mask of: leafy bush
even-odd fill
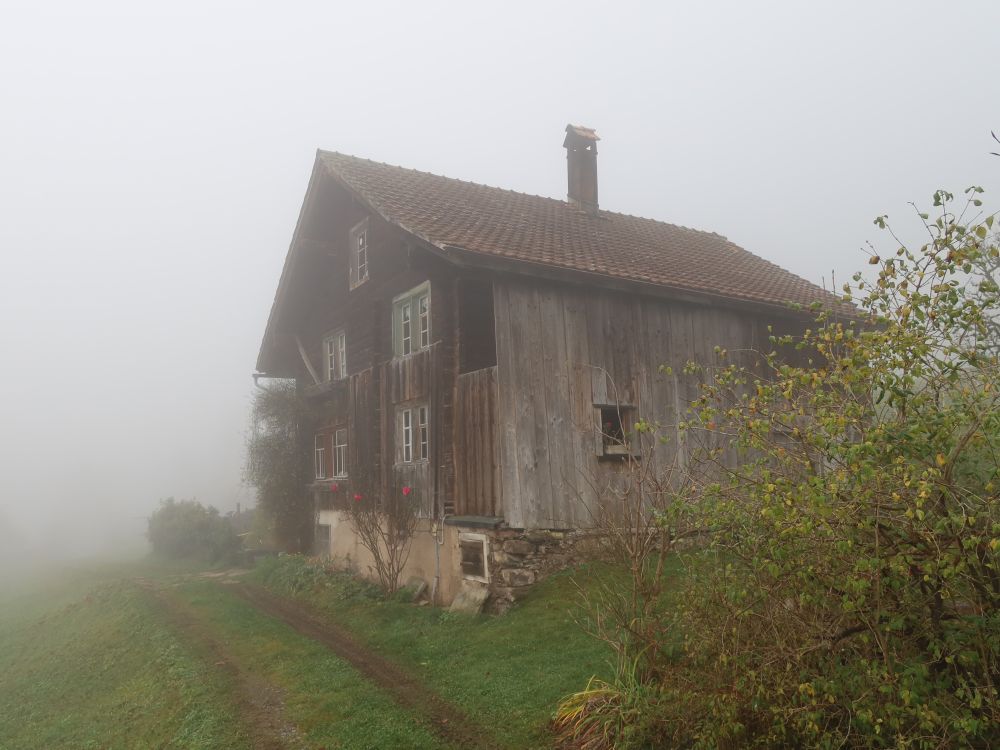
[[[206,507],[193,500],[176,500],[171,497],[161,502],[160,506],[149,519],[147,534],[155,553],[170,558],[195,558],[215,562],[233,557],[240,547],[240,542],[227,520],[221,517],[214,507]]]
[[[1000,742],[1000,503],[997,458],[1000,453],[1000,364],[990,341],[990,326],[1000,307],[996,284],[971,277],[979,259],[998,255],[987,239],[993,218],[967,224],[963,215],[982,204],[974,187],[962,212],[952,211],[953,197],[941,190],[933,197],[939,216],[919,215],[930,241],[914,252],[899,241],[889,257],[871,256],[879,274],[873,283],[856,274],[844,297],[860,306],[857,322],[822,311],[804,335],[775,337],[757,362],[728,365],[725,351],[704,375],[702,395],[685,427],[689,443],[703,443],[688,471],[700,487],[698,501],[680,504],[655,520],[673,529],[706,533],[708,549],[686,550],[683,592],[659,629],[682,637],[681,653],[639,648],[639,688],[620,677],[613,688],[630,696],[581,704],[592,714],[584,725],[605,727],[599,734],[581,735],[570,721],[562,729],[571,742],[588,736],[590,748],[658,746],[709,747],[985,747]],[[610,722],[641,695],[644,706],[661,720],[642,719],[658,736],[634,742],[623,723]],[[722,465],[721,445],[737,445],[744,461],[736,471]],[[560,711],[565,718],[575,708],[571,699]]]

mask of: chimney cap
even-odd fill
[[[568,124],[565,129],[567,134],[563,145],[565,147],[570,145],[571,141],[588,141],[594,143],[600,139],[595,130],[587,127]]]

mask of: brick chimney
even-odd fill
[[[566,135],[563,146],[567,149],[568,171],[568,199],[571,204],[577,206],[590,213],[598,213],[597,152],[597,142],[599,138],[593,129],[569,124],[566,128]]]

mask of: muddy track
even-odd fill
[[[191,608],[177,597],[145,580],[137,580],[138,585],[145,590],[161,618],[207,661],[223,672],[234,688],[235,705],[241,725],[246,732],[249,746],[255,750],[289,750],[303,746],[298,728],[284,717],[282,693],[280,689],[259,677],[248,672],[230,657],[223,644],[208,631]]]
[[[473,721],[459,709],[438,696],[423,683],[397,664],[386,659],[358,642],[350,633],[307,605],[272,593],[261,587],[244,583],[225,585],[226,590],[237,593],[261,611],[284,622],[301,634],[323,644],[390,695],[398,704],[413,712],[434,734],[455,747],[465,749],[499,750],[505,746],[499,743],[490,731]]]

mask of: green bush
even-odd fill
[[[277,557],[268,558],[260,561],[254,571],[254,577],[264,585],[293,594],[331,588],[335,593],[336,598],[344,600],[357,599],[383,599],[382,593],[377,585],[359,578],[345,571],[336,569],[329,560],[321,557],[310,557],[294,554],[283,554]]]
[[[982,204],[974,187],[963,210],[955,211],[949,193],[936,193],[937,218],[919,215],[930,242],[914,252],[900,243],[888,257],[870,257],[879,274],[873,282],[858,274],[844,295],[859,306],[858,321],[820,312],[813,327],[800,336],[772,337],[772,351],[732,364],[723,350],[714,366],[703,370],[702,396],[684,427],[692,456],[689,479],[700,486],[699,497],[658,520],[680,531],[701,531],[709,547],[686,550],[683,591],[657,631],[676,633],[684,640],[680,655],[647,648],[640,652],[639,688],[620,678],[613,687],[633,694],[585,705],[594,715],[586,726],[604,726],[598,741],[574,747],[716,747],[931,748],[1000,745],[1000,501],[997,461],[1000,451],[1000,366],[989,335],[1000,308],[996,284],[972,276],[979,259],[998,255],[988,239],[993,217],[969,225],[961,217]],[[638,695],[645,708],[643,728],[655,727],[657,737],[633,742],[625,728],[605,719],[636,703]],[[735,470],[723,466],[721,447],[727,443],[740,449],[743,463]],[[564,736],[579,740],[568,723]]]
[[[211,562],[233,559],[240,546],[240,542],[227,520],[219,515],[218,510],[211,506],[206,507],[193,500],[177,500],[169,498],[162,501],[160,506],[149,519],[147,534],[155,554],[174,559],[183,558],[195,558]]]

